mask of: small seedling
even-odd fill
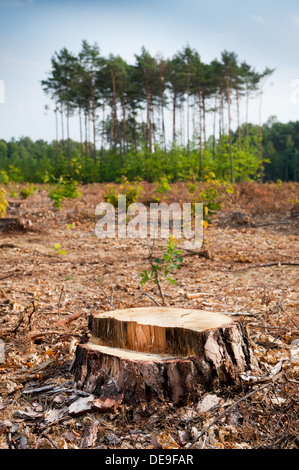
[[[144,270],[140,273],[140,284],[143,285],[152,280],[158,287],[163,303],[164,305],[164,295],[160,283],[160,277],[164,278],[172,284],[177,284],[175,280],[170,275],[171,272],[176,270],[180,268],[183,261],[183,257],[181,255],[181,250],[177,248],[177,244],[173,238],[171,238],[168,243],[168,244],[162,251],[162,258],[157,257],[157,258],[152,259],[152,252],[150,252],[150,260],[152,268],[150,271]]]
[[[66,255],[66,252],[62,249],[60,244],[58,243],[55,244],[55,245],[51,247],[54,250],[59,254]]]

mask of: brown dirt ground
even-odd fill
[[[290,361],[291,350],[299,336],[298,326],[299,286],[299,212],[298,208],[299,184],[265,185],[244,183],[236,185],[234,194],[225,196],[223,208],[205,230],[205,246],[209,254],[206,258],[185,251],[183,266],[173,274],[177,284],[161,281],[168,306],[196,308],[229,313],[245,323],[255,351],[266,371],[282,361],[282,367],[275,381],[245,400],[245,395],[254,390],[254,385],[246,383],[240,388],[229,387],[212,392],[220,398],[218,405],[205,414],[198,411],[197,404],[186,399],[179,403],[143,404],[133,407],[121,403],[113,413],[90,413],[74,418],[67,414],[67,408],[78,396],[73,388],[73,376],[69,369],[76,345],[88,332],[87,323],[90,314],[115,308],[154,306],[152,300],[140,292],[138,283],[140,270],[150,268],[147,245],[144,240],[111,239],[101,240],[96,237],[94,212],[97,204],[103,200],[104,185],[94,184],[79,188],[82,194],[78,199],[66,201],[60,211],[54,209],[45,187],[40,186],[38,192],[23,202],[16,215],[11,209],[7,216],[17,215],[31,220],[33,225],[28,231],[0,232],[0,335],[5,347],[5,362],[0,365],[0,448],[78,448],[82,447],[143,449],[148,448],[182,448],[189,444],[216,419],[215,424],[194,444],[192,448],[299,448],[298,426],[299,364]],[[189,194],[185,183],[177,183],[167,195],[166,202],[188,202]],[[151,202],[156,186],[144,183],[141,202]],[[26,390],[45,385],[53,386],[50,391],[26,395]],[[148,282],[145,290],[160,303],[159,294],[155,285]],[[230,405],[243,397],[243,401],[221,418],[216,420]],[[71,314],[79,314],[73,321],[63,323]],[[91,427],[97,421],[97,433],[92,436]],[[64,255],[52,247],[59,243]],[[83,439],[91,435],[89,442]]]

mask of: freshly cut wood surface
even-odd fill
[[[165,307],[149,307],[145,308],[132,308],[115,310],[107,312],[99,313],[94,316],[95,319],[110,318],[114,318],[123,321],[134,321],[144,325],[155,325],[163,327],[179,327],[191,329],[198,331],[218,327],[230,322],[230,316],[222,313],[196,309],[177,308]]]
[[[229,316],[221,313],[201,310],[177,308],[151,307],[147,308],[133,308],[106,312],[93,316],[91,328],[94,343],[108,346],[136,351],[153,353],[174,355],[182,357],[192,355],[200,355],[202,348],[202,333],[205,331],[231,325],[233,321]]]

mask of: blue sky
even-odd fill
[[[240,60],[245,60],[261,72],[266,66],[277,69],[266,87],[263,100],[262,117],[264,122],[273,114],[282,122],[299,119],[299,2],[294,0],[197,0],[59,0],[0,0],[0,84],[5,84],[5,102],[2,104],[0,87],[0,137],[8,140],[13,137],[28,136],[35,140],[40,138],[50,141],[55,138],[54,118],[51,112],[45,112],[45,105],[50,103],[41,88],[40,83],[50,69],[50,60],[53,53],[64,47],[78,54],[83,38],[91,43],[98,42],[102,55],[119,54],[129,62],[134,63],[134,56],[144,46],[155,56],[158,52],[168,58],[188,44],[198,51],[203,61],[208,62],[219,57],[224,49],[236,52]],[[250,109],[250,121],[258,122],[258,102],[252,102]],[[78,139],[78,124],[74,120],[71,130],[73,139]]]

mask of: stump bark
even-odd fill
[[[125,402],[131,403],[156,399],[176,401],[185,396],[194,398],[202,389],[209,390],[227,385],[238,384],[240,381],[239,374],[248,371],[259,373],[259,363],[254,353],[245,327],[242,323],[224,314],[201,310],[155,307],[118,310],[97,314],[91,317],[89,325],[92,335],[88,342],[77,346],[73,368],[77,388],[101,396],[106,396],[122,394]]]

